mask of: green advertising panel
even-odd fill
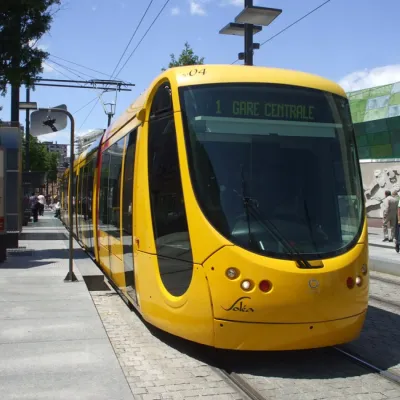
[[[360,159],[381,159],[400,158],[400,82],[391,84],[347,93],[349,100],[352,117],[354,125],[359,155]]]

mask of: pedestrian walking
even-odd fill
[[[33,191],[32,194],[29,199],[30,207],[33,218],[33,222],[38,222],[38,214],[39,208],[38,197]]]
[[[38,207],[39,215],[42,216],[44,215],[45,197],[41,194],[39,194],[38,197]]]

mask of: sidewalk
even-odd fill
[[[75,273],[79,281],[72,283],[63,281],[68,271],[68,234],[58,219],[54,218],[52,213],[47,213],[36,223],[29,223],[29,227],[24,227],[20,242],[20,250],[10,251],[6,262],[0,265],[0,391],[2,400],[40,400],[44,399],[53,400],[91,399],[96,400],[122,400],[134,398],[113,349],[80,271],[85,268],[90,268],[93,263],[75,242]]]
[[[382,228],[368,227],[369,238],[369,263],[370,269],[374,271],[381,272],[393,275],[400,276],[400,254],[395,251],[395,243],[383,242],[383,235]]]

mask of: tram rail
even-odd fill
[[[256,400],[269,400],[263,394],[249,383],[247,379],[235,372],[230,368],[221,366],[219,367],[211,367],[229,383],[238,390],[239,393],[245,396],[245,399]],[[353,363],[357,364],[367,370],[372,372],[393,383],[400,386],[400,375],[383,369],[364,359],[361,356],[339,346],[333,346],[332,350],[339,353]]]

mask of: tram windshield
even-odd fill
[[[360,236],[364,206],[361,188],[361,181],[348,102],[345,98],[319,90],[283,85],[255,84],[215,84],[180,88],[182,112],[191,178],[197,200],[204,214],[212,225],[223,235],[234,243],[253,252],[274,257],[292,259],[295,252],[303,258],[316,259],[338,255],[353,245]]]

